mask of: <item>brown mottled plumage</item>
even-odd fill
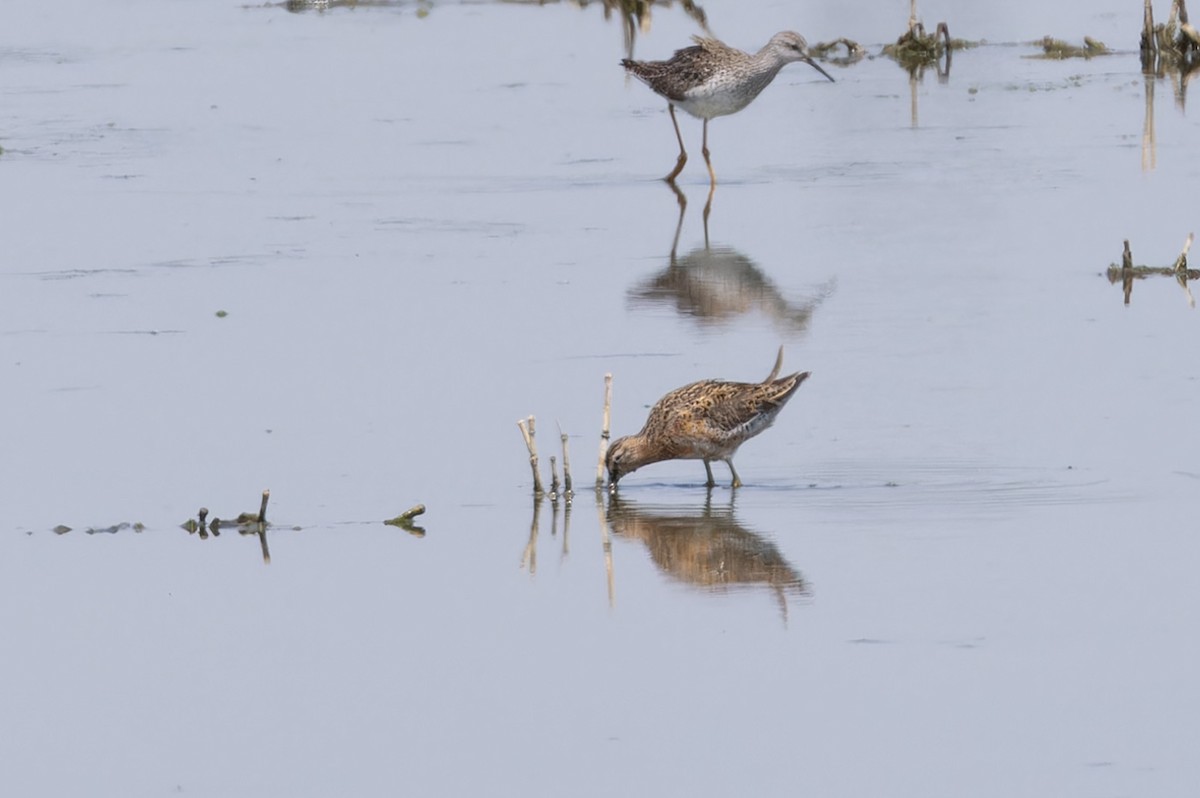
[[[810,373],[802,372],[779,378],[784,353],[781,347],[773,370],[762,383],[742,383],[719,380],[704,380],[681,387],[663,396],[653,407],[644,426],[638,434],[621,438],[613,442],[607,453],[606,464],[610,479],[610,489],[614,491],[620,478],[647,464],[674,459],[702,459],[705,466],[709,488],[715,485],[710,463],[717,459],[728,464],[732,477],[732,488],[742,484],[731,460],[742,443],[765,430]]]
[[[797,33],[785,31],[776,34],[758,53],[750,54],[729,46],[714,38],[693,36],[696,45],[676,51],[667,61],[636,61],[624,58],[621,63],[625,69],[648,85],[654,92],[667,99],[680,150],[676,166],[664,179],[672,184],[684,167],[687,157],[674,111],[676,104],[691,115],[703,119],[703,140],[702,149],[713,186],[716,182],[707,144],[707,123],[713,117],[736,113],[753,101],[786,64],[797,61],[808,63],[828,79],[834,81],[809,55],[806,41]]]

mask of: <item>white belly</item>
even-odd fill
[[[729,81],[711,80],[707,83],[693,88],[687,91],[683,100],[674,103],[693,116],[704,119],[736,113],[747,106],[771,81],[777,71],[750,76],[748,79]]]

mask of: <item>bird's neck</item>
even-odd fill
[[[652,445],[650,439],[644,433],[630,437],[627,441],[626,468],[631,471],[644,466],[670,458],[670,454],[661,447]]]
[[[770,83],[788,62],[780,58],[773,49],[766,47],[761,50],[752,57],[749,63],[747,82],[751,89],[755,96]]]

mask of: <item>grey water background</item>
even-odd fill
[[[1168,266],[1196,224],[1197,122],[1168,79],[1142,78],[1135,49],[1141,4],[923,4],[924,21],[991,44],[955,55],[949,78],[916,81],[887,58],[831,69],[835,84],[795,64],[746,111],[710,125],[717,177],[706,248],[701,212],[708,192],[696,120],[680,118],[692,159],[679,182],[689,200],[671,267],[679,205],[658,178],[674,164],[675,144],[663,101],[621,73],[622,27],[596,4],[386,4],[295,14],[277,5],[67,2],[12,5],[0,30],[0,361],[4,385],[0,448],[1,790],[10,795],[689,794],[1185,796],[1200,782],[1197,611],[1196,312],[1172,279],[1139,281],[1129,306],[1101,274],[1129,238],[1137,262]],[[698,377],[762,378],[782,342],[786,368],[814,372],[775,425],[737,456],[746,488],[705,494],[700,463],[663,463],[630,476],[615,507],[591,496],[605,372],[614,373],[613,434],[634,432],[658,395]],[[713,33],[748,50],[788,27],[815,41],[847,36],[877,49],[905,29],[907,3],[704,3]],[[556,420],[570,434],[577,495],[569,519],[546,504],[533,516],[528,464],[515,419],[536,414],[544,464],[556,447]],[[253,535],[201,539],[178,528],[202,504],[223,517],[257,508],[260,490],[271,488],[270,566]],[[664,58],[699,28],[679,7],[656,9],[634,55]],[[1040,36],[1097,37],[1121,52],[1089,61],[1030,60]],[[424,539],[379,523],[420,501]]]

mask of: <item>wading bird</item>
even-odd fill
[[[711,118],[735,113],[747,106],[775,77],[785,64],[800,61],[807,63],[831,81],[832,77],[810,58],[805,38],[794,32],[785,31],[776,34],[758,53],[750,54],[729,46],[714,38],[694,36],[695,45],[678,51],[667,61],[646,61],[622,60],[622,66],[667,100],[680,151],[675,168],[663,179],[672,185],[688,160],[675,113],[675,106],[704,121],[702,150],[713,185],[717,184],[707,145],[707,125]]]
[[[810,376],[810,372],[799,372],[780,378],[783,354],[781,346],[774,368],[765,380],[759,383],[742,383],[719,380],[702,380],[669,392],[654,405],[642,429],[638,434],[621,438],[613,442],[606,455],[611,491],[615,491],[618,481],[624,476],[647,464],[674,459],[699,459],[704,461],[708,488],[715,485],[710,463],[715,460],[724,461],[731,471],[733,488],[743,485],[732,463],[733,455],[745,441],[767,429],[804,380]]]

